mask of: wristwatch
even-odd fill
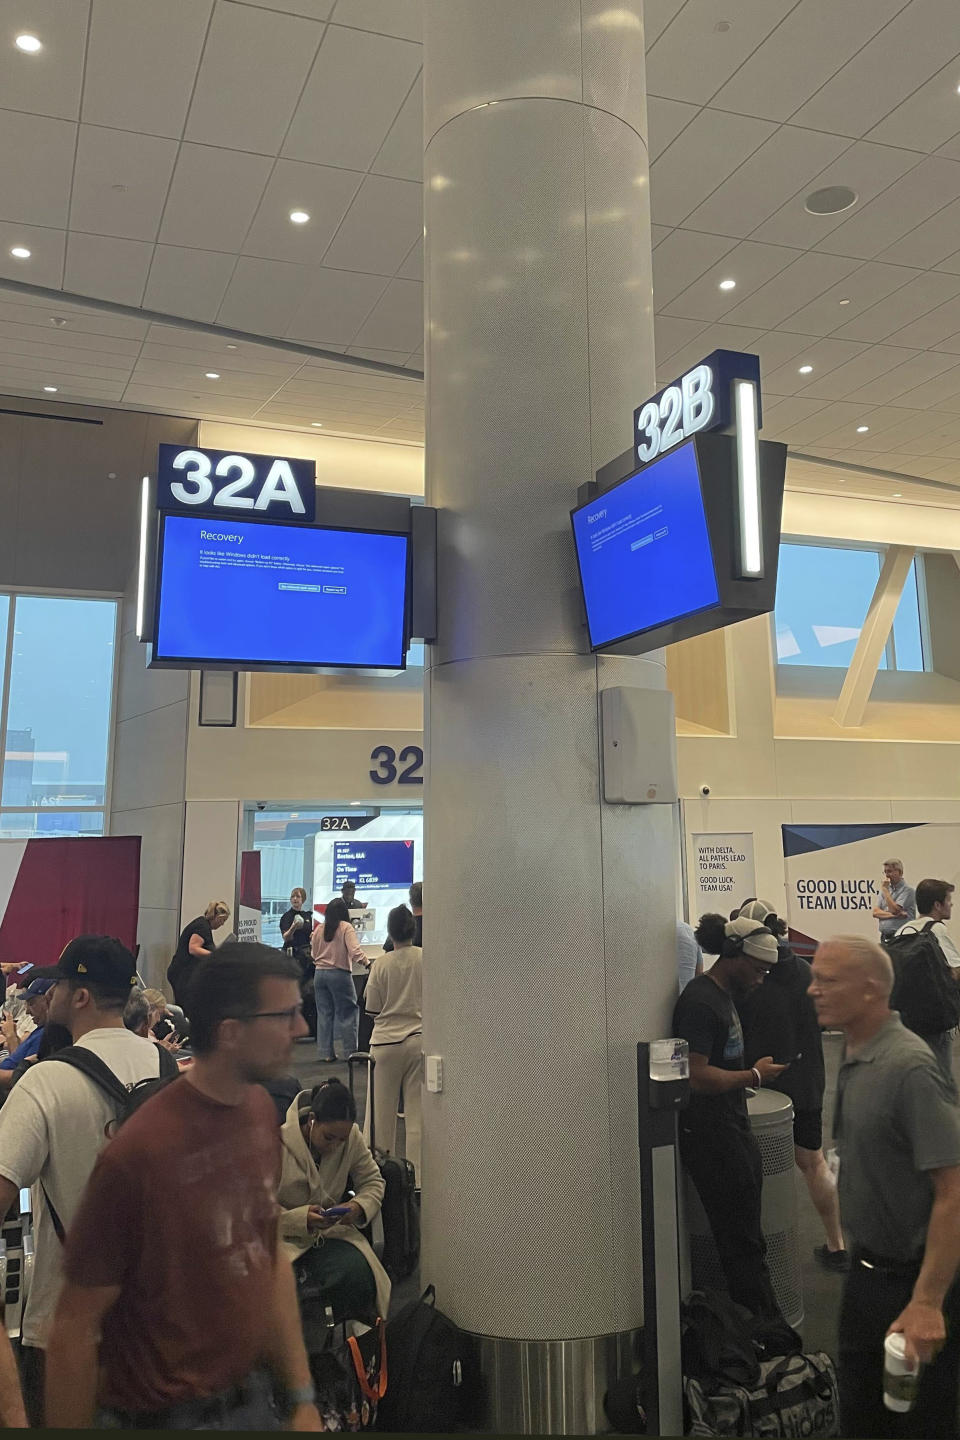
[[[305,1405],[315,1404],[316,1392],[312,1383],[304,1386],[286,1389],[285,1398],[290,1409]]]

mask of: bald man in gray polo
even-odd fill
[[[960,1115],[953,1092],[926,1043],[905,1028],[888,1003],[893,980],[891,960],[881,947],[862,937],[841,936],[822,943],[814,957],[810,990],[822,1027],[843,1029],[848,1044],[838,1081],[834,1126],[840,1157],[839,1191],[842,1223],[852,1259],[845,1285],[839,1327],[841,1431],[844,1437],[956,1437],[960,1364],[960,1287],[955,1283],[960,1261]],[[891,1331],[903,1333],[908,1351],[924,1362],[916,1407],[908,1415],[894,1415],[882,1405],[884,1338]]]

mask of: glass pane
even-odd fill
[[[103,834],[103,812],[93,811],[73,813],[52,809],[40,812],[0,812],[0,839],[65,838]]]
[[[0,707],[2,707],[6,650],[8,631],[9,599],[8,595],[0,595]]]
[[[792,544],[782,544],[780,551],[775,617],[778,665],[847,667],[851,660],[880,572],[879,552]],[[879,668],[886,668],[885,658]]]
[[[923,671],[924,665],[920,618],[920,609],[916,559],[911,566],[894,622],[895,663],[897,671]]]
[[[116,601],[29,596],[16,598],[9,706],[1,802],[6,806],[49,806],[104,805],[113,681]]]

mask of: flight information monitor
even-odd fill
[[[598,649],[721,604],[694,442],[690,441],[672,450],[571,513],[591,648]]]
[[[326,666],[402,669],[405,663],[408,560],[408,535],[238,520],[233,516],[215,520],[191,515],[163,514],[155,611],[153,663],[238,668],[314,669]]]

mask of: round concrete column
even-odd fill
[[[600,1397],[642,1320],[635,1061],[636,1040],[666,1034],[676,992],[674,818],[671,806],[607,806],[601,800],[597,693],[607,685],[664,686],[663,654],[637,660],[593,657],[587,651],[568,513],[579,485],[630,445],[633,407],[655,389],[642,13],[639,0],[424,0],[427,451],[427,499],[439,509],[439,640],[428,661],[424,1050],[443,1059],[443,1092],[424,1095],[423,1272],[454,1321],[481,1337],[491,1428],[558,1433],[601,1429]]]

